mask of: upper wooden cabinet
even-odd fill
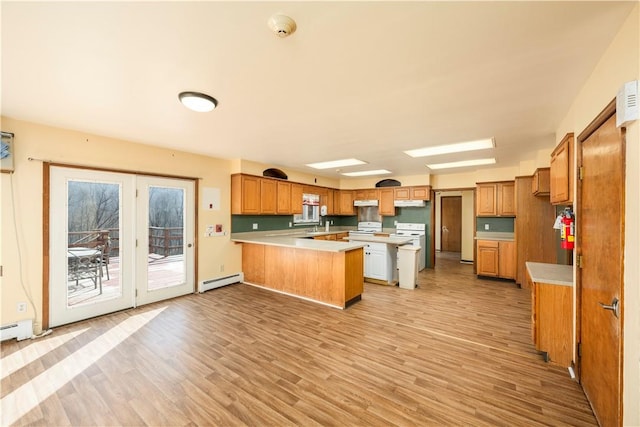
[[[379,191],[379,214],[382,216],[395,216],[396,210],[394,204],[394,188],[381,188]]]
[[[552,204],[573,204],[573,187],[574,189],[573,174],[574,138],[574,133],[568,133],[554,150],[551,154],[550,181],[550,200]]]
[[[231,178],[231,213],[236,215],[240,214],[247,215],[285,215],[302,213],[302,194],[303,186],[300,184],[283,181],[276,179],[240,174],[234,174]]]
[[[531,189],[533,194],[537,196],[546,196],[550,194],[550,168],[537,168],[533,176],[532,187]]]
[[[261,178],[260,181],[260,214],[276,214],[277,208],[277,182],[274,180]]]
[[[335,215],[335,190],[331,189],[325,189],[327,190],[324,194],[320,194],[320,206],[326,206],[327,210],[327,215]]]
[[[377,187],[372,189],[364,189],[354,190],[354,200],[378,200],[379,194],[378,196],[378,191]]]
[[[335,190],[334,206],[334,210],[336,215],[355,215],[356,213],[355,208],[353,204],[354,200],[354,191],[350,190]]]
[[[253,176],[236,174],[231,176],[231,214],[260,214],[260,204],[261,206],[260,182],[261,178]]]
[[[394,200],[423,200],[427,201],[430,200],[431,186],[412,186],[410,187],[394,187]]]
[[[483,183],[477,184],[476,191],[476,216],[516,216],[515,181],[505,181],[507,182]]]

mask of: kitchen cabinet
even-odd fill
[[[527,289],[526,270],[525,262],[557,263],[557,253],[555,237],[556,233],[553,227],[556,216],[555,208],[549,201],[549,196],[536,196],[531,192],[533,177],[518,176],[516,180],[517,208],[518,216],[515,221],[516,249],[517,258],[516,271],[516,283]]]
[[[430,196],[431,190],[430,186],[412,186],[411,188],[410,186],[411,192],[411,200],[422,200],[426,201],[430,200]]]
[[[394,188],[383,188],[379,190],[379,214],[382,216],[396,216],[396,209],[394,205]]]
[[[431,186],[412,186],[410,187],[394,187],[394,200],[423,200],[427,201],[430,200]]]
[[[327,210],[327,215],[335,215],[334,200],[335,195],[334,197],[335,190],[331,189],[326,189],[326,192],[324,194],[320,194],[320,205],[322,206],[326,206]]]
[[[516,245],[514,241],[481,240],[477,240],[477,276],[483,276],[496,277],[508,279],[515,279],[516,271]]]
[[[337,190],[335,193],[335,204],[334,208],[338,210],[334,214],[341,215],[356,215],[354,204],[353,206],[354,198],[354,192],[351,190]]]
[[[516,246],[514,241],[500,241],[498,251],[498,277],[509,279],[515,279],[516,275]]]
[[[483,183],[478,183],[476,189],[476,216],[516,216],[515,181],[507,181],[505,182]]]
[[[261,178],[253,176],[236,174],[231,176],[231,195],[232,193],[231,208],[232,214],[260,214],[261,202],[261,189],[260,182]]]
[[[573,190],[574,186],[573,173],[574,137],[573,133],[568,133],[551,154],[550,181],[550,200],[552,204],[573,204]]]
[[[364,249],[364,277],[383,281],[387,281],[390,268],[391,268],[388,258],[389,258],[387,245],[384,243],[367,243]]]
[[[527,279],[531,292],[531,325],[532,337],[536,350],[542,353],[546,361],[565,367],[571,366],[573,355],[573,320],[572,316],[573,310],[573,274],[571,266],[527,262]]]
[[[499,242],[493,241],[477,240],[477,275],[482,276],[487,276],[498,277],[499,272],[498,268],[499,258]]]
[[[292,187],[291,183],[287,182],[282,182],[278,181],[277,184],[277,199],[276,214],[292,214],[292,202],[291,191]]]
[[[296,183],[291,183],[291,214],[302,214],[303,185]]]
[[[538,168],[534,173],[531,188],[532,194],[539,196],[548,196],[550,193],[550,168]]]
[[[277,210],[277,182],[274,180],[260,178],[260,214],[276,214]]]
[[[375,189],[364,189],[354,190],[354,200],[378,200],[378,189],[374,188]]]

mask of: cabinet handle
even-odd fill
[[[614,297],[611,303],[611,305],[607,305],[601,302],[599,302],[600,305],[603,309],[613,311],[614,314],[616,318],[619,318],[619,308],[620,310],[619,304],[619,300],[615,297]]]

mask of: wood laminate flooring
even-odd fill
[[[245,285],[239,284],[121,312],[59,328],[42,339],[2,342],[2,425],[148,425],[282,426],[492,425],[597,425],[580,385],[571,380],[566,369],[545,363],[531,344],[529,291],[517,288],[512,282],[477,280],[472,266],[441,256],[436,269],[421,271],[417,290],[367,284],[361,301],[343,311]]]

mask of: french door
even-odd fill
[[[49,227],[50,237],[49,262],[50,326],[56,326],[192,292],[194,288],[194,181],[154,178],[130,174],[58,167],[50,168],[50,210]]]

